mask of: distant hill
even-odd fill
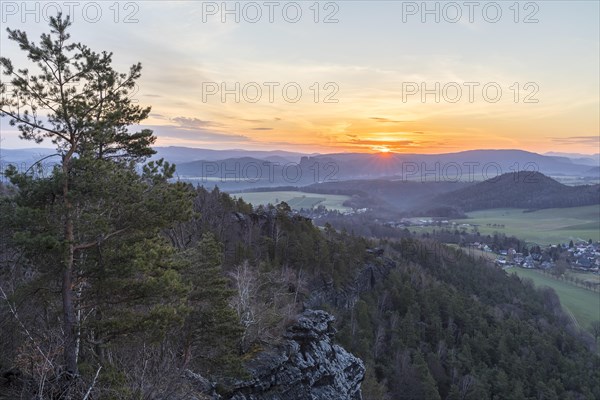
[[[532,170],[553,176],[578,177],[584,179],[598,179],[598,170],[591,159],[579,159],[563,156],[545,155],[519,150],[477,150],[440,154],[360,153],[308,154],[276,150],[260,151],[237,149],[217,150],[182,147],[154,147],[157,152],[150,160],[162,158],[177,165],[178,176],[197,182],[199,177],[205,177],[204,181],[216,181],[214,176],[207,177],[202,168],[210,163],[216,163],[221,167],[216,180],[224,182],[219,187],[231,189],[244,189],[253,187],[290,185],[295,186],[304,186],[325,181],[364,180],[380,179],[425,182],[473,183],[483,181],[491,177],[513,171]],[[29,165],[43,157],[55,152],[51,149],[32,148],[28,149],[1,149],[0,162],[24,165]],[[221,172],[233,170],[240,168],[239,180],[221,180]],[[256,175],[256,162],[263,166],[259,179],[245,179]],[[296,166],[302,172],[299,180],[294,177]],[[227,172],[229,178],[236,174]],[[51,157],[47,163],[54,161]]]
[[[286,186],[305,186],[321,181],[332,175],[334,171],[324,164],[312,163],[307,163],[304,156],[304,162],[293,162],[276,155],[272,155],[267,158],[259,158],[247,156],[213,160],[201,160],[177,164],[176,174],[180,179],[210,187],[217,185],[225,191],[240,190],[251,188]]]
[[[449,192],[472,185],[472,183],[458,182],[420,182],[397,180],[374,179],[372,180],[354,180],[318,183],[302,188],[302,191],[325,194],[340,194],[352,196],[358,208],[372,208],[376,206],[388,207],[394,211],[409,211],[436,195]]]
[[[42,148],[28,148],[24,149],[0,149],[0,181],[5,181],[4,173],[9,166],[14,166],[18,171],[23,172],[30,171],[41,172],[37,168],[41,167],[44,175],[50,175],[55,164],[60,163],[61,159],[56,153],[57,153],[55,149]],[[35,164],[36,168],[33,168],[32,168]]]
[[[6,149],[2,148],[0,151],[0,162],[7,163],[16,163],[14,164],[23,163],[30,164],[35,162],[45,157],[56,153],[56,149],[44,148],[35,148],[13,149]]]
[[[596,166],[600,165],[600,154],[598,153],[590,155],[575,153],[550,152],[548,152],[543,154],[549,156],[566,157],[570,159],[575,163],[585,165]]]
[[[599,166],[595,166],[588,170],[587,173],[591,175],[600,175],[600,168]]]
[[[238,149],[218,150],[196,148],[192,148],[176,146],[170,146],[168,147],[153,147],[158,152],[152,159],[164,158],[172,163],[178,164],[196,161],[212,161],[223,160],[233,158],[246,158],[244,157],[266,160],[274,162],[299,162],[300,158],[306,154],[300,153],[276,150],[270,151],[258,151]]]
[[[345,179],[360,178],[389,177],[393,176],[408,180],[443,180],[452,181],[456,176],[455,170],[460,170],[458,178],[461,182],[483,181],[491,177],[514,171],[536,171],[549,175],[567,175],[586,176],[591,166],[579,164],[566,157],[548,156],[520,150],[507,150],[473,150],[453,153],[437,154],[361,154],[357,153],[327,154],[310,158],[322,162],[333,162],[337,164],[340,178]]]
[[[445,206],[451,206],[464,211],[468,211],[499,208],[514,208],[537,209],[571,207],[600,204],[600,185],[566,186],[540,173],[526,172],[520,173],[508,173],[486,181],[464,188],[437,196],[431,201],[430,205]]]

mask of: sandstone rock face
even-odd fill
[[[339,309],[352,309],[360,297],[361,293],[371,290],[378,283],[383,281],[389,274],[392,269],[396,268],[396,263],[392,260],[381,258],[381,262],[374,264],[367,264],[359,271],[353,282],[345,287],[337,289],[334,286],[333,282],[326,282],[322,284],[315,283],[309,296],[304,302],[305,308],[320,308],[326,303]]]
[[[306,310],[286,332],[282,344],[257,356],[248,366],[253,379],[236,383],[234,393],[227,398],[234,400],[361,400],[360,386],[365,374],[365,370],[363,362],[338,345],[331,343],[336,330],[331,326],[335,318],[324,311],[316,310]]]

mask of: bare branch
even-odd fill
[[[7,295],[0,285],[0,293],[2,297],[6,302],[8,306],[11,313],[23,330],[26,335],[44,359],[47,364],[54,368],[54,366],[52,362],[42,350],[37,343],[30,332],[20,319],[16,309],[9,300]]]
[[[102,368],[102,366],[99,366],[96,373],[94,378],[84,397],[83,396],[83,400],[87,400],[89,397],[93,388],[95,385],[100,372]]]
[[[124,228],[119,230],[118,230],[111,233],[107,235],[103,236],[99,239],[95,241],[86,243],[84,244],[77,245],[74,247],[74,251],[82,250],[97,246],[98,245],[112,237],[117,235],[127,230],[129,228]]]
[[[7,115],[21,123],[23,123],[32,127],[36,129],[42,130],[58,136],[66,141],[70,141],[67,137],[60,133],[54,130],[49,129],[42,126],[22,119],[20,116],[10,112],[3,109],[0,109],[0,113],[1,112]]]

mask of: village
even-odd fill
[[[488,258],[497,266],[504,269],[516,267],[549,271],[554,269],[559,260],[564,261],[563,265],[570,269],[583,272],[600,274],[600,242],[596,242],[581,240],[572,240],[558,244],[542,246],[520,240],[502,233],[498,235],[485,235],[479,233],[479,229],[482,225],[435,218],[419,217],[411,217],[397,220],[383,220],[376,218],[372,221],[376,224],[425,237],[436,237],[444,242],[456,244],[463,248],[488,253]],[[360,209],[342,213],[322,207],[318,207],[311,210],[301,210],[300,214],[316,220],[333,214],[349,217],[367,212],[367,209]],[[493,223],[482,226],[488,228],[504,229],[505,225]],[[522,245],[517,246],[515,241]],[[414,231],[413,228],[422,229]]]
[[[553,269],[556,265],[557,260],[564,258],[569,268],[578,271],[600,273],[600,242],[592,243],[581,240],[575,243],[572,241],[558,245],[550,245],[543,248],[539,246],[533,246],[529,251],[527,255],[512,248],[505,249],[495,252],[486,244],[474,242],[470,246],[483,251],[496,254],[495,264],[504,268],[519,266],[523,268],[549,270]],[[561,256],[566,252],[565,258]]]
[[[552,270],[559,259],[565,260],[569,269],[600,274],[600,242],[580,240],[565,242],[559,245],[548,245],[544,247],[534,244],[520,251],[512,247],[500,248],[497,245],[487,242],[482,235],[482,240],[465,244],[465,247],[485,252],[496,256],[494,264],[505,269],[517,266],[528,269]],[[405,218],[397,222],[389,221],[385,225],[397,228],[422,227],[437,227],[461,231],[464,234],[468,230],[476,232],[479,226],[475,224],[459,223],[445,220],[422,218]],[[489,227],[498,228],[505,228],[500,224],[494,224]]]

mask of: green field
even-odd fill
[[[586,206],[583,207],[547,209],[524,213],[522,209],[496,209],[472,212],[468,213],[468,219],[457,220],[453,222],[460,223],[477,224],[479,232],[486,235],[496,232],[515,236],[528,242],[533,242],[541,245],[562,243],[578,239],[587,240],[591,238],[594,242],[600,240],[600,206]],[[502,224],[505,228],[491,227],[486,224]]]
[[[553,288],[559,297],[561,302],[562,306],[572,314],[581,328],[589,331],[591,322],[600,319],[600,293],[595,292],[578,287],[566,282],[555,279],[545,275],[538,271],[516,267],[507,270],[508,273],[514,272],[520,277],[531,278],[536,286],[547,286]]]
[[[271,192],[255,192],[233,193],[232,196],[243,198],[247,202],[253,204],[254,206],[270,204],[277,204],[284,201],[293,209],[298,210],[302,208],[307,209],[313,208],[322,205],[331,210],[346,211],[352,209],[343,205],[344,202],[349,199],[349,196],[340,195],[318,194],[296,191],[273,191]]]
[[[472,257],[476,259],[483,258],[488,261],[493,262],[496,260],[497,256],[495,253],[490,252],[486,252],[482,250],[474,248],[460,248],[460,246],[456,244],[449,243],[445,243],[446,246],[456,249],[460,249],[467,255]]]
[[[548,175],[553,179],[565,185],[574,186],[590,184],[591,185],[600,183],[599,178],[587,177],[584,179],[577,175],[559,175],[561,176]]]
[[[570,276],[575,277],[583,281],[591,283],[594,287],[600,285],[600,275],[592,273],[584,272],[573,270],[569,270],[565,273]]]

